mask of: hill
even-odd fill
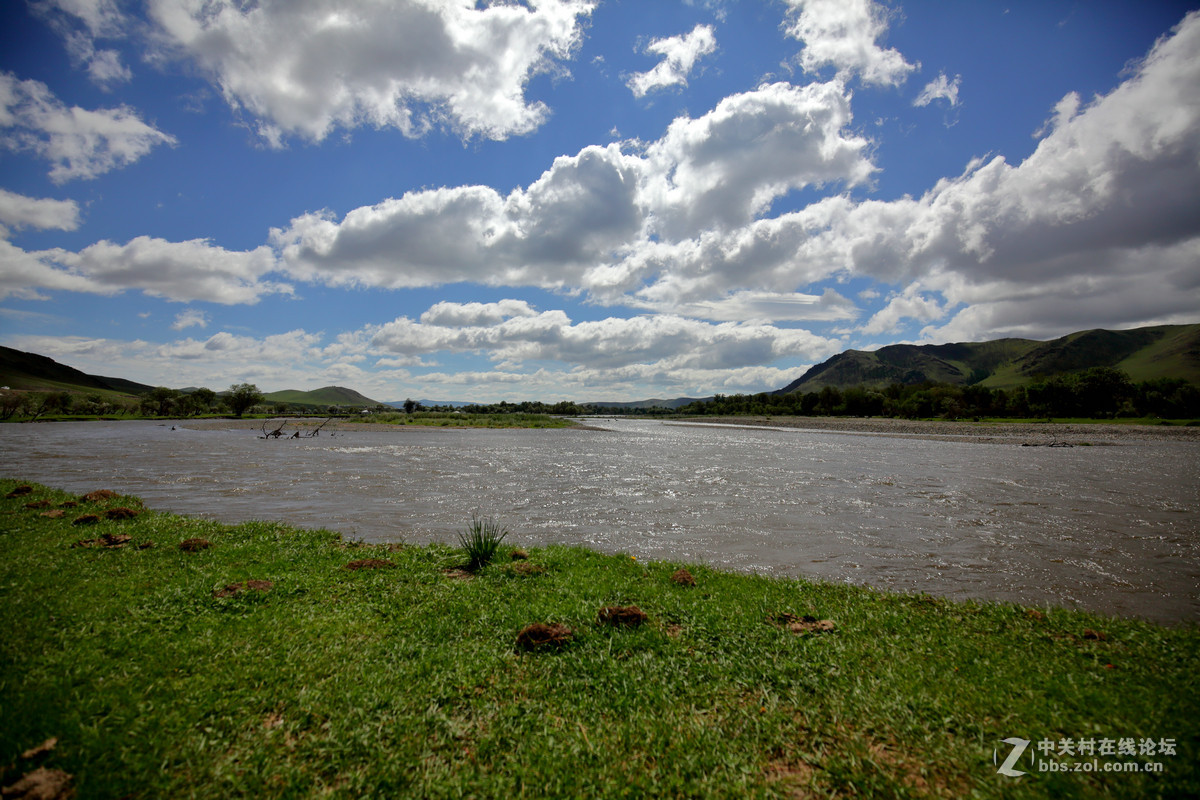
[[[1097,367],[1112,367],[1125,371],[1135,381],[1177,377],[1200,385],[1200,324],[1149,327],[1118,331],[1097,329],[1078,332],[1050,341],[1009,338],[982,342],[935,345],[890,345],[874,351],[847,350],[813,367],[778,393],[812,392],[828,386],[842,389],[854,386],[885,386],[893,383],[915,384],[927,381],[964,385],[977,383],[990,388],[1006,388],[1026,384],[1039,377]]]
[[[337,386],[328,386],[315,390],[308,391],[292,390],[287,390],[265,393],[264,397],[267,402],[286,403],[294,405],[321,406],[331,406],[372,407],[382,404],[351,389]]]
[[[151,391],[153,387],[121,379],[90,375],[79,370],[59,363],[48,357],[0,346],[0,384],[16,389],[31,391],[71,391],[85,393],[96,393],[141,394]]]

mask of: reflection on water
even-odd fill
[[[1160,442],[1055,449],[806,431],[674,425],[614,420],[606,431],[382,428],[299,440],[260,441],[255,430],[190,430],[157,423],[56,423],[0,426],[0,454],[5,474],[75,491],[108,488],[141,496],[152,507],[226,520],[275,519],[307,527],[326,527],[367,541],[453,541],[474,510],[501,517],[517,544],[573,543],[638,555],[952,596],[1055,604],[1166,621],[1200,620],[1200,462],[1195,444]]]

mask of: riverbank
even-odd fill
[[[727,417],[684,417],[675,419],[675,423],[718,424],[790,428],[823,431],[913,437],[954,441],[1042,446],[1054,443],[1078,445],[1147,441],[1171,441],[1200,443],[1200,426],[1101,423],[1021,422],[982,422],[877,418],[764,416],[750,415]]]
[[[78,495],[0,479],[0,665],[0,785],[59,779],[80,797],[642,796],[829,797],[850,794],[922,797],[1185,796],[1200,792],[1196,753],[1200,697],[1200,631],[1068,611],[889,594],[841,585],[761,577],[559,546],[535,548],[467,574],[462,551],[444,546],[364,546],[329,533],[264,522],[231,525],[155,512],[130,496]],[[997,774],[1014,736],[1031,741],[1018,779]],[[542,646],[522,647],[520,633],[535,622],[551,627]],[[1077,755],[1090,740],[1098,756]]]

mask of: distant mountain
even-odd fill
[[[327,406],[373,407],[382,404],[351,389],[337,386],[328,386],[315,390],[308,391],[292,390],[285,390],[263,394],[266,402],[285,403],[294,405]]]
[[[50,391],[107,392],[137,395],[151,391],[154,387],[122,379],[90,375],[79,370],[59,363],[48,357],[0,346],[0,384],[14,389]]]
[[[1181,378],[1200,385],[1200,324],[1150,327],[1119,331],[1097,329],[1078,332],[1050,341],[1011,339],[939,345],[890,345],[874,351],[847,350],[813,367],[778,393],[819,391],[822,387],[885,386],[893,383],[914,384],[930,381],[957,384],[979,384],[992,388],[1007,388],[1026,384],[1039,377],[1097,367],[1112,367],[1125,371],[1135,381],[1159,378]]]

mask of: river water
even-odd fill
[[[609,552],[872,586],[888,590],[1071,607],[1173,623],[1200,619],[1200,445],[1183,442],[1137,441],[1110,446],[1050,448],[831,432],[616,420],[599,423],[607,429],[501,430],[375,427],[297,440],[265,440],[244,424],[218,430],[194,430],[151,422],[54,423],[0,426],[0,473],[80,493],[103,487],[141,496],[150,507],[229,521],[266,519],[329,529],[365,541],[454,542],[474,511],[498,517],[512,531],[508,541],[517,545],[580,544]]]

